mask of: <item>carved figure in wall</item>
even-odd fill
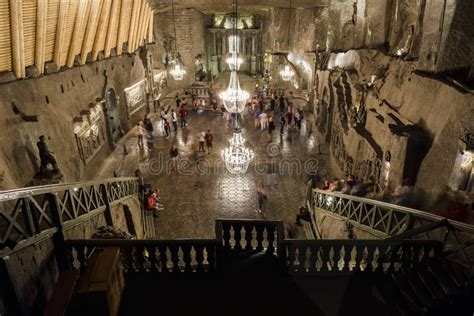
[[[56,158],[55,157],[53,152],[49,150],[49,149],[45,141],[45,139],[44,135],[39,136],[39,141],[37,144],[38,149],[41,163],[40,168],[40,172],[44,174],[45,173],[47,172],[47,169],[50,164],[53,168],[53,172],[58,174],[60,170],[59,170]]]

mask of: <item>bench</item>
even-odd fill
[[[317,239],[316,238],[316,237],[313,230],[311,222],[305,221],[306,220],[301,220],[302,224],[303,224],[303,228],[305,233],[306,239],[311,240]]]
[[[74,292],[79,275],[79,272],[76,270],[69,270],[60,272],[58,280],[55,287],[52,295],[45,309],[44,316],[61,316],[65,315],[68,306],[70,302]]]

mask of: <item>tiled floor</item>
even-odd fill
[[[243,117],[242,124],[242,132],[255,152],[255,158],[246,174],[241,176],[231,175],[225,170],[221,156],[221,150],[229,145],[233,127],[219,115],[204,112],[190,114],[188,127],[179,130],[168,138],[161,136],[154,137],[152,150],[139,149],[137,145],[136,131],[133,131],[122,140],[116,151],[105,163],[100,173],[99,177],[111,177],[114,171],[120,176],[131,176],[139,166],[147,182],[160,189],[165,210],[161,211],[156,221],[158,238],[163,239],[190,238],[214,238],[214,222],[216,218],[246,218],[284,220],[286,229],[293,229],[295,214],[300,204],[304,203],[304,194],[309,172],[325,166],[324,160],[327,156],[318,155],[318,138],[314,124],[314,120],[311,114],[307,114],[301,132],[294,130],[286,131],[282,139],[279,138],[278,127],[274,134],[275,140],[268,145],[267,132],[253,129],[253,118],[249,115]],[[256,188],[259,182],[268,180],[265,171],[267,160],[273,157],[280,169],[276,179],[277,185],[266,186],[267,202],[263,214],[257,212]],[[214,148],[211,154],[197,152],[198,147],[197,138],[198,131],[211,129],[214,135]],[[177,143],[180,154],[179,171],[170,171],[167,167],[170,147],[173,143]],[[123,143],[127,148],[128,154],[123,156]],[[325,146],[321,144],[321,151],[327,152]]]

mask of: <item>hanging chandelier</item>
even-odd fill
[[[229,85],[227,90],[223,92],[219,95],[224,104],[227,111],[231,113],[240,113],[244,111],[246,103],[250,96],[249,93],[241,89],[239,79],[236,71],[231,71],[230,80]]]
[[[174,35],[175,38],[174,43],[175,48],[174,65],[173,64],[171,71],[170,69],[170,73],[175,81],[179,81],[183,80],[184,76],[187,73],[181,65],[179,57],[179,54],[177,50],[177,36],[175,18],[174,0],[172,0],[172,13],[173,17]]]
[[[280,74],[282,78],[283,81],[289,81],[293,78],[294,74],[294,72],[290,67],[289,65],[285,65],[284,69],[280,72]]]
[[[241,133],[240,129],[236,128],[233,133],[233,136],[230,140],[230,146],[222,151],[222,157],[225,163],[226,168],[230,173],[235,174],[244,174],[248,169],[250,162],[254,157],[254,152],[244,146],[245,141]]]
[[[181,66],[177,60],[176,63],[172,66],[174,67],[170,70],[170,74],[172,75],[174,80],[179,81],[183,79],[186,72]]]
[[[291,69],[289,64],[286,64],[284,68],[280,73],[281,77],[283,81],[291,81],[294,75],[295,74],[293,70]],[[291,36],[290,27],[288,27],[287,42],[288,53],[287,58],[289,58],[289,54],[291,50]],[[289,20],[291,23],[292,7],[292,0],[290,0],[289,15]],[[289,60],[287,60],[287,63],[289,63]]]
[[[241,130],[238,126],[238,114],[244,111],[246,103],[250,96],[249,93],[241,89],[237,71],[240,67],[242,60],[238,58],[239,48],[239,38],[237,35],[237,0],[233,0],[233,14],[234,34],[229,37],[229,47],[231,56],[227,61],[231,70],[230,80],[228,89],[220,94],[220,98],[224,103],[226,110],[236,115],[235,123],[235,127],[232,138],[230,141],[230,146],[222,151],[222,155],[226,168],[230,173],[238,175],[246,173],[248,169],[250,162],[254,157],[254,152],[244,146],[245,142],[242,136]]]

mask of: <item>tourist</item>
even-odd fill
[[[172,109],[171,116],[172,123],[174,128],[174,132],[177,133],[178,129],[177,119],[177,115],[174,109]]]
[[[205,139],[208,151],[208,154],[211,154],[212,145],[213,139],[213,135],[209,129],[205,135]]]
[[[257,188],[257,192],[258,210],[261,214],[264,208],[267,197],[265,193],[263,180],[262,182],[261,180]]]
[[[137,123],[138,135],[138,147],[143,147],[144,143],[144,141],[143,143],[144,137],[146,132],[144,127],[143,125],[143,121],[139,121],[141,122]]]
[[[204,146],[205,142],[205,138],[206,134],[204,131],[201,131],[198,135],[199,147],[199,151],[201,152],[205,152]]]
[[[261,129],[262,130],[263,130],[267,129],[268,125],[267,123],[268,121],[268,117],[265,111],[262,111],[259,116],[260,123]]]
[[[311,221],[310,214],[310,213],[307,207],[303,206],[300,206],[298,212],[298,213],[296,216],[296,220],[295,224],[299,226],[301,226],[301,220],[303,220],[309,222]]]
[[[284,113],[285,109],[285,99],[283,95],[281,95],[279,99],[279,107],[280,113]]]
[[[175,98],[176,106],[178,110],[180,108],[181,100],[179,96],[179,93],[176,93]]]
[[[167,119],[164,119],[164,124],[163,122],[164,128],[164,129],[166,137],[167,138],[169,137],[170,129],[170,125]]]
[[[286,121],[284,115],[281,115],[279,119],[280,127],[280,137],[283,138],[285,126],[286,125]]]
[[[273,96],[270,101],[270,111],[273,113],[275,111],[276,103],[276,98],[277,97]]]
[[[402,185],[397,186],[392,194],[392,203],[398,205],[408,207],[410,206],[413,192],[413,188],[410,184],[410,179],[404,179]]]
[[[185,104],[183,104],[179,112],[180,114],[181,128],[183,128],[187,126],[187,120],[188,112]]]
[[[171,170],[177,170],[177,166],[179,153],[176,144],[173,144],[170,151],[171,163],[172,163],[171,168]]]
[[[260,128],[260,117],[261,111],[258,109],[257,109],[254,114],[255,121],[254,122],[254,126],[256,130]]]
[[[164,208],[162,204],[161,203],[161,194],[159,190],[155,189],[152,193],[148,195],[147,200],[147,210],[149,210],[153,212],[153,216],[157,218],[157,215],[158,211],[162,211]]]
[[[291,103],[288,107],[288,112],[287,110],[286,116],[287,120],[288,128],[291,128],[293,123],[293,115],[291,105]]]
[[[324,184],[321,189],[324,190],[329,190],[330,186],[330,185],[329,181],[325,180],[324,183]]]
[[[273,116],[270,116],[269,120],[268,121],[268,134],[269,138],[268,142],[271,143],[273,140],[273,133],[275,129],[275,125],[274,121]]]

